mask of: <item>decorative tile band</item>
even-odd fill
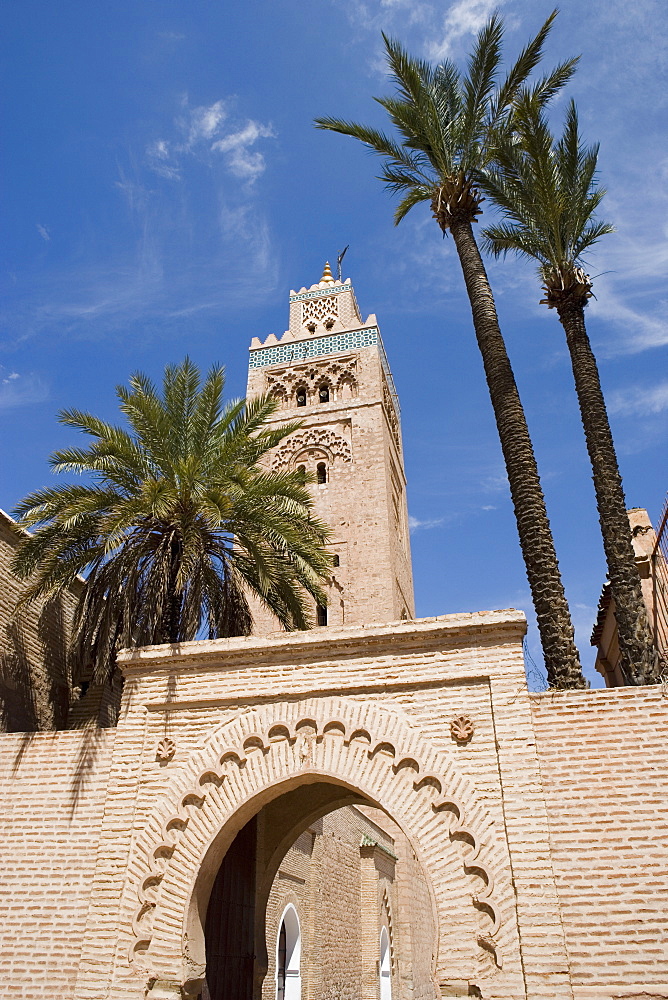
[[[281,363],[295,362],[330,354],[377,345],[381,342],[377,326],[312,339],[251,350],[249,360],[249,368],[253,369]]]
[[[343,285],[338,285],[328,286],[327,288],[293,295],[289,297],[289,302],[295,302],[327,295],[336,294],[340,292],[352,290],[352,284],[345,284]]]

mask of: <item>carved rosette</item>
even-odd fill
[[[451,737],[458,743],[468,743],[471,739],[474,733],[474,725],[472,720],[466,715],[460,715],[451,720],[450,727]]]
[[[169,762],[173,758],[176,751],[176,745],[174,740],[169,737],[163,737],[158,743],[156,749],[156,759],[163,763]]]

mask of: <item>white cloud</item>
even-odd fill
[[[420,520],[412,516],[408,516],[409,531],[413,532],[422,529],[430,529],[439,526],[444,523],[444,518],[440,518]]]
[[[428,58],[438,61],[442,60],[452,55],[454,50],[458,48],[458,43],[466,36],[477,34],[487,21],[493,12],[499,5],[498,0],[459,0],[448,9],[443,22],[440,41],[432,40],[428,46]]]
[[[208,106],[188,107],[188,99],[185,95],[180,102],[184,111],[175,118],[175,135],[171,140],[162,138],[152,141],[146,148],[146,159],[151,169],[160,176],[173,180],[182,180],[186,157],[190,155],[205,159],[211,152],[222,154],[227,168],[232,175],[250,185],[266,170],[266,160],[261,152],[252,148],[259,140],[276,137],[272,126],[248,119],[243,123],[230,121],[230,102],[220,99]]]
[[[651,387],[633,386],[610,393],[608,397],[608,409],[612,415],[627,416],[649,416],[658,414],[668,410],[668,381],[664,381]]]
[[[273,129],[250,119],[243,128],[224,137],[213,143],[212,150],[226,154],[227,163],[228,167],[233,174],[241,179],[252,183],[266,168],[265,158],[260,152],[249,150],[260,138],[270,138],[275,136]]]
[[[620,336],[616,339],[607,339],[605,344],[601,346],[600,353],[609,356],[620,354],[632,354],[668,344],[668,320],[666,320],[666,302],[659,301],[658,306],[655,310],[642,310],[634,308],[629,302],[616,292],[612,280],[605,283],[597,283],[596,288],[597,300],[591,300],[590,311],[592,315],[620,328]],[[652,301],[648,293],[647,298]]]
[[[170,148],[170,144],[164,140],[157,140],[147,146],[146,154],[149,165],[156,173],[168,179],[180,179],[182,173],[176,163],[176,156],[171,163],[172,155]]]
[[[201,141],[209,141],[219,133],[220,127],[228,116],[226,102],[221,99],[208,106],[197,107],[190,110],[188,130],[188,146],[192,147]]]
[[[36,226],[39,234],[45,242],[49,242],[51,239],[51,237],[47,227],[41,224],[37,223]]]
[[[487,493],[494,493],[507,492],[509,488],[507,475],[504,471],[497,474],[492,474],[488,475],[480,481],[480,485],[483,491]]]
[[[23,375],[0,366],[0,410],[5,410],[26,405],[40,403],[48,398],[48,388],[39,376],[32,373]]]

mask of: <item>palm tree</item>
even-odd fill
[[[596,184],[598,146],[582,146],[575,103],[568,106],[562,138],[555,141],[540,104],[526,91],[517,102],[512,140],[505,137],[496,153],[497,164],[486,171],[479,183],[501,210],[504,221],[483,231],[486,247],[497,256],[511,251],[537,262],[546,297],[541,302],[555,309],[564,328],[591,465],[604,546],[615,609],[623,671],[629,684],[658,683],[660,668],[650,629],[633,548],[622,483],[596,362],[586,331],[584,310],[592,293],[592,283],[583,266],[583,256],[603,235],[613,232],[612,226],[593,217],[605,191]]]
[[[57,451],[50,459],[55,471],[85,475],[90,482],[42,489],[25,498],[17,507],[21,527],[36,529],[16,554],[15,570],[30,582],[23,601],[53,596],[66,589],[80,572],[87,577],[75,614],[73,647],[83,663],[92,661],[99,681],[110,675],[118,647],[190,640],[203,633],[212,638],[248,634],[253,626],[246,594],[255,594],[288,631],[312,626],[307,593],[321,606],[327,602],[321,585],[330,563],[323,546],[329,531],[313,514],[313,501],[303,475],[297,472],[270,473],[259,464],[266,453],[300,425],[294,422],[273,430],[265,424],[277,404],[267,397],[223,404],[224,369],[213,366],[203,382],[197,368],[187,357],[181,365],[166,367],[162,393],[141,372],[130,377],[130,387],[118,386],[117,395],[130,429],[118,427],[75,409],[60,413],[61,422],[94,438],[88,447]]]
[[[460,259],[508,475],[521,546],[536,613],[550,686],[561,688],[585,686],[531,442],[515,380],[497,318],[494,299],[471,225],[481,212],[482,198],[476,183],[477,173],[488,164],[495,136],[511,127],[513,101],[540,60],[544,42],[556,15],[555,11],[520,55],[502,82],[498,82],[504,24],[495,14],[479,33],[464,77],[450,60],[434,68],[429,63],[410,57],[399,44],[383,35],[389,64],[398,93],[393,97],[377,98],[399,134],[398,140],[374,128],[331,117],[316,119],[316,126],[354,137],[384,158],[381,177],[392,192],[404,194],[394,216],[397,225],[416,204],[428,201],[443,233],[451,232]],[[537,82],[532,91],[539,102],[548,101],[572,75],[576,61],[571,59]]]

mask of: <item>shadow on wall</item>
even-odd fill
[[[59,729],[66,727],[71,685],[71,673],[67,644],[67,628],[61,599],[56,599],[45,604],[39,612],[35,621],[30,620],[36,609],[30,607],[14,614],[6,626],[4,649],[0,654],[0,730],[10,732],[30,732]]]

